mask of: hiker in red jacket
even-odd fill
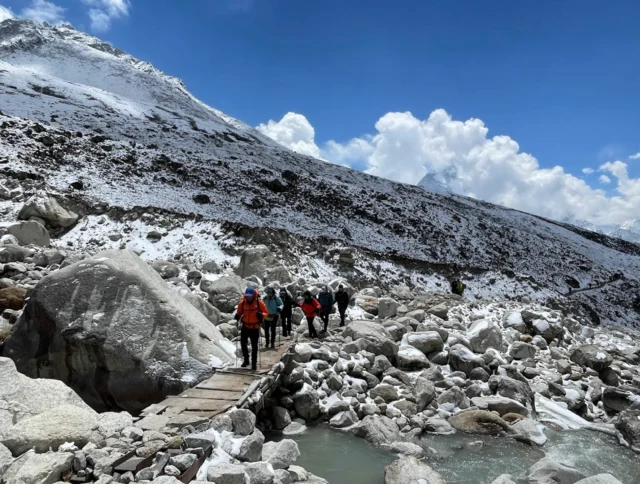
[[[321,310],[320,303],[311,295],[310,291],[305,291],[303,295],[304,297],[303,301],[299,305],[303,311],[307,320],[309,332],[309,337],[313,339],[318,337],[317,333],[314,326],[314,320],[317,315]]]
[[[249,360],[248,341],[251,340],[251,365],[253,370],[257,370],[257,359],[261,324],[268,315],[268,311],[258,292],[252,287],[247,287],[244,297],[240,301],[237,308],[235,317],[236,321],[241,321],[241,345],[243,356],[243,368],[249,366]]]

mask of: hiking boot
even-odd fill
[[[251,371],[255,371],[257,370],[257,366],[256,365],[252,365],[251,369],[253,370]]]
[[[244,361],[241,366],[243,368],[245,368],[249,366],[249,362],[248,361]]]

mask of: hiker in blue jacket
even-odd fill
[[[266,294],[263,299],[269,315],[264,319],[265,331],[266,347],[270,347],[271,349],[275,349],[275,343],[276,329],[280,314],[283,308],[283,302],[276,294],[274,289],[269,286],[266,290]]]
[[[318,300],[321,306],[320,317],[323,322],[324,326],[323,332],[326,333],[327,331],[329,321],[329,317],[333,310],[334,303],[335,303],[333,295],[329,290],[328,286],[323,286],[323,287],[318,297]]]

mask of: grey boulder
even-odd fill
[[[50,196],[44,192],[40,191],[27,200],[19,213],[18,218],[22,220],[28,220],[32,217],[36,217],[45,220],[51,227],[58,228],[67,228],[73,226],[78,221],[79,215],[66,209],[59,204],[56,199]]]
[[[19,371],[27,375],[64,381],[96,409],[118,407],[136,413],[170,394],[176,394],[212,374],[212,366],[233,361],[235,348],[200,312],[171,289],[153,269],[130,251],[109,250],[57,271],[40,280],[5,345],[4,354],[14,360]]]
[[[268,442],[263,446],[262,455],[262,460],[272,465],[274,469],[285,469],[296,462],[296,461],[300,456],[298,445],[294,440],[289,439],[285,439],[278,442]]]
[[[574,468],[556,461],[549,457],[545,457],[532,466],[528,471],[527,477],[529,484],[573,484],[585,478],[586,476]]]
[[[50,236],[48,230],[43,226],[37,222],[31,221],[25,221],[10,225],[7,229],[7,232],[15,237],[21,245],[35,245],[43,247],[48,247],[50,244]]]
[[[398,459],[385,468],[385,484],[446,484],[446,480],[438,473],[426,464],[413,457],[409,456]]]
[[[570,359],[575,363],[584,367],[587,367],[599,372],[611,366],[613,359],[609,353],[594,345],[582,345],[575,349],[571,354]]]
[[[98,444],[105,442],[104,436],[100,432],[98,417],[95,412],[70,405],[62,405],[33,417],[22,420],[6,431],[1,443],[7,447],[15,456],[20,455],[33,447],[39,453],[47,452],[50,448],[55,449],[66,442],[74,442],[79,448],[91,442]]]

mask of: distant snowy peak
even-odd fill
[[[624,223],[616,230],[607,234],[630,242],[640,243],[640,219],[636,219],[630,220]]]
[[[425,175],[417,185],[430,192],[447,195],[452,194],[453,190],[452,186],[457,178],[457,173],[454,166],[440,172],[430,172]]]
[[[97,38],[80,31],[75,30],[71,25],[65,25],[53,26],[46,23],[37,23],[29,20],[11,19],[0,23],[0,51],[28,50],[49,42],[67,41],[82,45],[110,55],[129,64],[142,72],[151,73],[163,78],[169,83],[179,86],[186,90],[182,80],[165,74],[148,62],[139,60],[123,51]]]
[[[263,144],[275,145],[274,141],[247,125],[205,104],[190,94],[181,80],[163,73],[148,62],[142,61],[97,38],[67,26],[53,26],[15,18],[0,23],[0,80],[16,88],[2,105],[13,114],[28,118],[44,120],[43,116],[75,116],[80,110],[91,111],[93,119],[112,119],[104,133],[132,138],[144,143],[155,142],[149,139],[147,129],[142,125],[152,119],[163,125],[165,130],[187,125],[203,134],[215,132],[246,135]],[[45,111],[42,104],[30,98],[34,90],[42,92],[49,96]],[[141,122],[130,131],[132,118]],[[80,129],[88,123],[78,121],[75,128]],[[75,106],[75,113],[70,112],[70,106]],[[122,122],[115,119],[115,115],[122,117]]]

